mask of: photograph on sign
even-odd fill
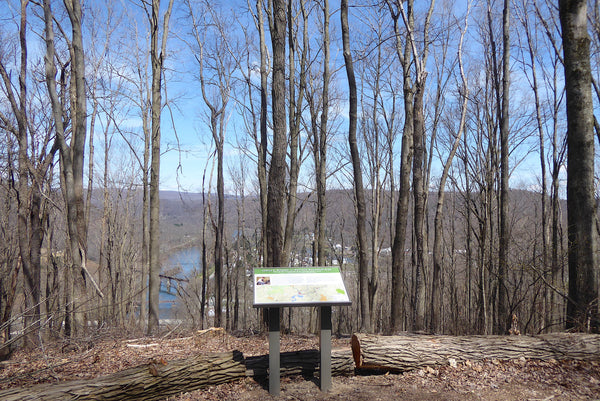
[[[339,267],[305,267],[303,268],[260,268],[254,269],[254,306],[319,305],[351,304],[340,272]]]

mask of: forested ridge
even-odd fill
[[[598,332],[598,179],[595,170],[600,127],[594,115],[600,98],[600,5],[599,1],[562,0],[559,5],[543,0],[406,1],[342,2],[299,0],[224,2],[203,0],[107,2],[3,0],[0,7],[0,353],[5,359],[15,350],[122,328],[154,336],[177,325],[200,330],[214,325],[235,333],[263,331],[262,315],[252,307],[253,267],[339,265],[353,304],[334,308],[333,329],[337,334],[420,332],[440,334],[539,334],[562,330]],[[281,319],[285,331],[310,332],[316,329],[316,310],[286,308]],[[200,256],[193,270],[167,269],[170,255],[185,248],[196,248]],[[176,316],[160,317],[160,294],[166,288],[177,296]],[[165,182],[179,184],[179,191],[167,192]]]

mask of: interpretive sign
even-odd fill
[[[331,372],[331,333],[332,327],[331,318],[333,305],[351,305],[340,271],[339,267],[303,267],[301,268],[254,268],[254,306],[267,309],[269,325],[269,391],[271,395],[278,396],[280,391],[280,308],[291,306],[319,306],[320,315],[320,387],[322,391],[328,391],[332,387]]]
[[[254,268],[254,307],[295,306],[351,305],[340,271],[339,267],[303,267],[299,268]]]

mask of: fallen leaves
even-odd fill
[[[415,400],[439,399],[441,393],[449,400],[459,399],[534,400],[540,399],[569,400],[600,399],[600,363],[592,362],[547,360],[535,361],[520,358],[512,361],[493,360],[476,361],[449,359],[446,366],[432,366],[398,375],[334,377],[334,391],[322,395],[314,382],[301,377],[284,378],[281,388],[289,393],[288,399],[305,399],[342,400],[354,395],[356,399],[395,399],[409,395]],[[43,349],[15,352],[10,360],[0,364],[0,389],[40,383],[92,378],[146,363],[152,374],[159,375],[161,366],[172,360],[213,352],[240,350],[247,356],[268,354],[268,339],[266,335],[233,336],[217,329],[200,332],[195,332],[176,338],[147,337],[128,339],[106,334],[91,341],[84,341],[71,347],[73,351],[63,352],[67,349],[62,343],[44,344]],[[237,382],[225,384],[182,395],[173,400],[179,401],[208,400],[263,400],[269,395],[265,385],[249,378]],[[283,335],[281,339],[281,352],[311,349],[318,349],[318,337],[313,335]],[[349,339],[333,339],[333,348],[349,347]],[[423,396],[414,398],[415,393]]]
[[[206,353],[239,350],[246,356],[264,355],[268,353],[268,339],[266,335],[233,336],[218,328],[195,332],[190,335],[173,338],[142,337],[138,338],[120,338],[114,333],[103,333],[92,340],[88,338],[78,342],[74,341],[66,345],[61,342],[47,343],[42,348],[34,350],[19,350],[14,353],[11,359],[0,365],[0,389],[42,383],[79,379],[88,379],[144,364],[164,365],[170,360],[184,358]],[[309,349],[318,349],[318,337],[313,335],[283,335],[281,339],[281,352]],[[333,339],[333,347],[348,347],[348,340]]]

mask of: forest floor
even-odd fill
[[[279,397],[270,397],[267,383],[248,378],[183,394],[168,400],[177,401],[213,400],[217,401],[286,400],[402,400],[419,401],[448,400],[464,401],[477,400],[503,401],[514,400],[600,400],[600,363],[573,361],[537,361],[521,359],[512,361],[465,361],[455,366],[428,367],[400,374],[376,374],[334,377],[332,388],[327,394],[320,391],[318,379],[299,376],[281,378],[281,393]],[[77,342],[65,343],[56,341],[34,350],[15,352],[9,360],[0,363],[0,389],[79,379],[90,379],[149,362],[153,357],[168,360],[185,358],[195,354],[239,350],[247,357],[268,354],[268,341],[266,335],[247,335],[233,336],[219,331],[217,335],[199,336],[193,333],[180,333],[175,337],[148,338],[123,338],[123,334],[100,333]],[[282,335],[281,352],[318,348],[318,336]],[[334,348],[350,348],[350,338],[336,338],[331,341]]]

